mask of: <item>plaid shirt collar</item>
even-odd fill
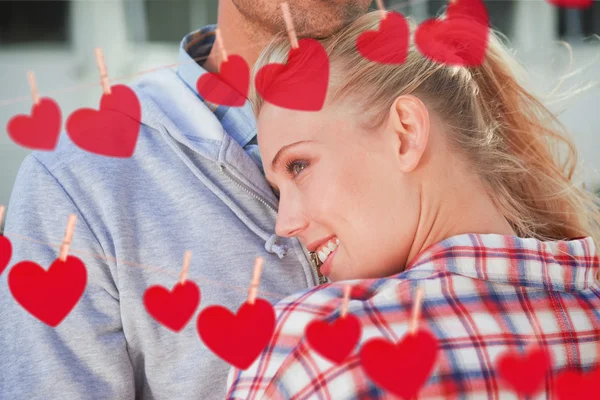
[[[215,41],[215,37],[214,32],[217,26],[215,25],[208,25],[200,29],[191,33],[184,37],[180,45],[177,73],[196,94],[214,113],[221,123],[226,132],[245,149],[248,144],[253,144],[257,133],[256,122],[249,100],[242,107],[231,107],[218,105],[208,102],[199,95],[196,87],[196,83],[200,77],[208,72],[202,66],[209,54]]]
[[[446,271],[455,274],[497,283],[540,288],[556,291],[580,291],[594,285],[599,267],[599,261],[594,241],[589,237],[558,241],[542,241],[532,238],[520,238],[515,236],[492,234],[460,234],[444,240],[433,245],[415,257],[403,272],[395,277],[399,279],[410,279],[431,271]]]

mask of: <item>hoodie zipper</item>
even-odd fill
[[[241,188],[253,197],[269,208],[274,214],[277,214],[277,210],[265,200],[236,177],[229,172],[226,168],[224,164],[220,164],[220,168],[224,175],[234,182],[237,186]]]
[[[220,169],[222,173],[226,176],[239,187],[266,206],[276,215],[278,211],[263,198],[232,174],[228,171],[224,164],[220,164]],[[325,277],[322,276],[319,271],[317,266],[313,264],[313,258],[310,254],[306,254],[303,248],[303,252],[307,260],[312,267],[311,272],[314,282],[317,282],[317,284],[321,284],[326,283]]]

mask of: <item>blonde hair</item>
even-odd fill
[[[519,237],[530,237],[542,240],[559,240],[591,235],[597,246],[600,242],[600,209],[593,194],[573,183],[578,157],[575,146],[557,117],[518,82],[517,77],[524,76],[524,71],[499,39],[500,34],[491,29],[486,56],[482,65],[475,67],[454,67],[441,64],[424,57],[411,42],[406,60],[402,65],[390,65],[369,61],[358,52],[355,45],[358,36],[365,31],[379,29],[380,13],[375,11],[364,15],[330,38],[321,41],[329,57],[331,68],[330,85],[327,96],[327,102],[346,101],[366,113],[371,128],[376,128],[384,122],[395,97],[409,93],[418,97],[439,116],[447,128],[447,141],[451,147],[464,157],[479,175],[503,214]],[[253,69],[254,74],[267,63],[286,63],[290,46],[286,35],[280,34],[264,49]],[[257,116],[264,101],[253,87],[249,96]],[[414,20],[407,18],[412,34],[415,29]]]

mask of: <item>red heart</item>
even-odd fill
[[[0,236],[0,275],[4,270],[10,261],[12,254],[12,246],[10,240],[4,236]]]
[[[401,64],[405,62],[408,50],[410,34],[408,25],[404,16],[397,12],[388,12],[385,19],[381,21],[379,31],[368,31],[361,34],[357,39],[357,48],[360,54],[365,58],[374,61],[386,64]]]
[[[272,305],[264,299],[256,299],[254,304],[244,303],[235,315],[223,306],[209,306],[199,314],[197,321],[197,331],[208,348],[224,360],[239,369],[245,370],[253,363],[270,341],[275,327],[275,315]]]
[[[499,357],[497,363],[497,369],[500,376],[509,383],[514,390],[520,395],[525,396],[531,396],[537,392],[543,383],[546,374],[551,366],[551,361],[549,353],[545,349],[539,348],[533,348],[525,355],[515,352],[507,352]]]
[[[60,133],[61,123],[61,112],[60,108],[56,102],[49,98],[41,98],[39,104],[34,104],[31,109],[31,116],[21,114],[14,117],[7,123],[7,130],[9,135],[15,143],[26,148],[37,150],[54,150],[57,144]]]
[[[24,261],[17,264],[11,269],[8,278],[9,289],[17,302],[32,315],[48,325],[54,327],[58,326],[76,305],[83,294],[87,281],[87,272],[84,264],[79,258],[70,256],[64,262],[59,259],[55,260],[47,271],[34,262]]]
[[[586,373],[583,373],[575,371],[567,371],[560,374],[556,380],[556,393],[559,400],[568,400],[572,399],[583,400],[592,400],[596,399],[600,390],[600,368],[596,368],[596,369]]]
[[[248,65],[242,57],[237,55],[231,55],[226,62],[221,63],[219,73],[206,73],[199,78],[196,85],[199,94],[208,101],[216,104],[230,106],[244,106],[247,97],[250,79],[250,70]]]
[[[307,111],[317,111],[323,108],[327,91],[329,76],[329,59],[325,50],[316,39],[300,39],[298,48],[290,50],[287,64],[269,64],[262,67],[258,72],[255,79],[256,90],[264,99],[272,104],[285,108]]]
[[[161,324],[178,333],[190,320],[197,308],[200,301],[200,291],[197,285],[191,281],[186,281],[182,284],[178,282],[171,291],[161,286],[157,285],[151,287],[147,289],[144,295],[144,304],[148,313]]]
[[[339,318],[332,323],[317,320],[310,322],[306,328],[306,337],[309,344],[319,353],[324,357],[338,364],[342,362],[353,350],[360,339],[361,327],[359,319],[352,315],[346,315],[345,317]]]
[[[470,19],[487,27],[489,26],[489,16],[483,0],[451,0],[446,12],[447,18],[453,19],[464,18]]]
[[[71,139],[76,145],[85,150],[99,155],[126,158],[131,157],[135,149],[139,132],[141,116],[141,107],[135,92],[125,85],[111,86],[111,95],[102,95],[99,111],[87,108],[77,110],[71,114],[66,123],[66,129]]]
[[[438,351],[438,340],[427,331],[417,331],[414,335],[408,334],[396,344],[384,339],[371,339],[364,344],[360,351],[360,358],[364,371],[376,384],[392,393],[405,399],[411,399],[427,381],[437,359]]]
[[[446,19],[428,19],[420,24],[415,33],[415,44],[423,55],[435,61],[449,65],[466,66],[478,66],[482,64],[487,50],[489,31],[489,20],[487,10],[482,0],[456,0],[447,7]]]
[[[547,0],[550,4],[555,6],[558,7],[568,8],[585,9],[591,7],[593,3],[593,0]]]

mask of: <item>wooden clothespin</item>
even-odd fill
[[[376,0],[379,11],[380,12],[381,20],[383,20],[385,19],[387,15],[387,11],[386,11],[382,0]]]
[[[282,10],[287,32],[288,34],[292,49],[297,49],[299,46],[298,40],[296,34],[290,12],[288,2],[282,2],[281,5]]]
[[[222,38],[221,31],[217,28],[215,31],[216,38],[215,43],[217,47],[218,51],[218,55],[220,56],[220,59],[218,67],[220,68],[221,63],[229,61],[228,60],[228,55],[225,49],[224,42]]]
[[[418,328],[421,311],[423,294],[423,290],[422,287],[418,287],[416,293],[412,311],[412,317],[410,327],[410,332],[413,336],[417,332]]]
[[[180,275],[180,279],[179,283],[182,285],[184,284],[187,278],[187,274],[189,269],[191,257],[191,251],[187,251],[184,253],[184,257],[183,266]]]
[[[251,285],[250,286],[247,301],[250,304],[254,304],[257,294],[260,281],[260,278],[262,271],[264,260],[262,257],[257,257],[255,261]]]
[[[71,214],[69,217],[66,231],[63,242],[60,248],[59,259],[64,262],[66,261],[69,251],[70,245],[71,245],[77,218],[76,214]]]
[[[98,68],[100,72],[101,82],[103,93],[106,95],[110,95],[111,91],[109,82],[108,77],[106,65],[105,65],[103,53],[101,48],[95,48],[95,55]]]
[[[351,290],[351,286],[349,285],[345,285],[344,288],[344,296],[341,308],[341,314],[340,312],[341,318],[342,318],[346,317],[347,313],[348,306]]]
[[[4,218],[5,212],[5,206],[1,205],[3,206],[0,206],[0,228],[2,227],[2,223]],[[1,235],[3,231],[1,228],[0,231],[0,235]]]
[[[40,101],[40,98],[35,79],[35,76],[33,72],[29,70],[28,75],[28,79],[33,99],[35,105],[39,105]]]

